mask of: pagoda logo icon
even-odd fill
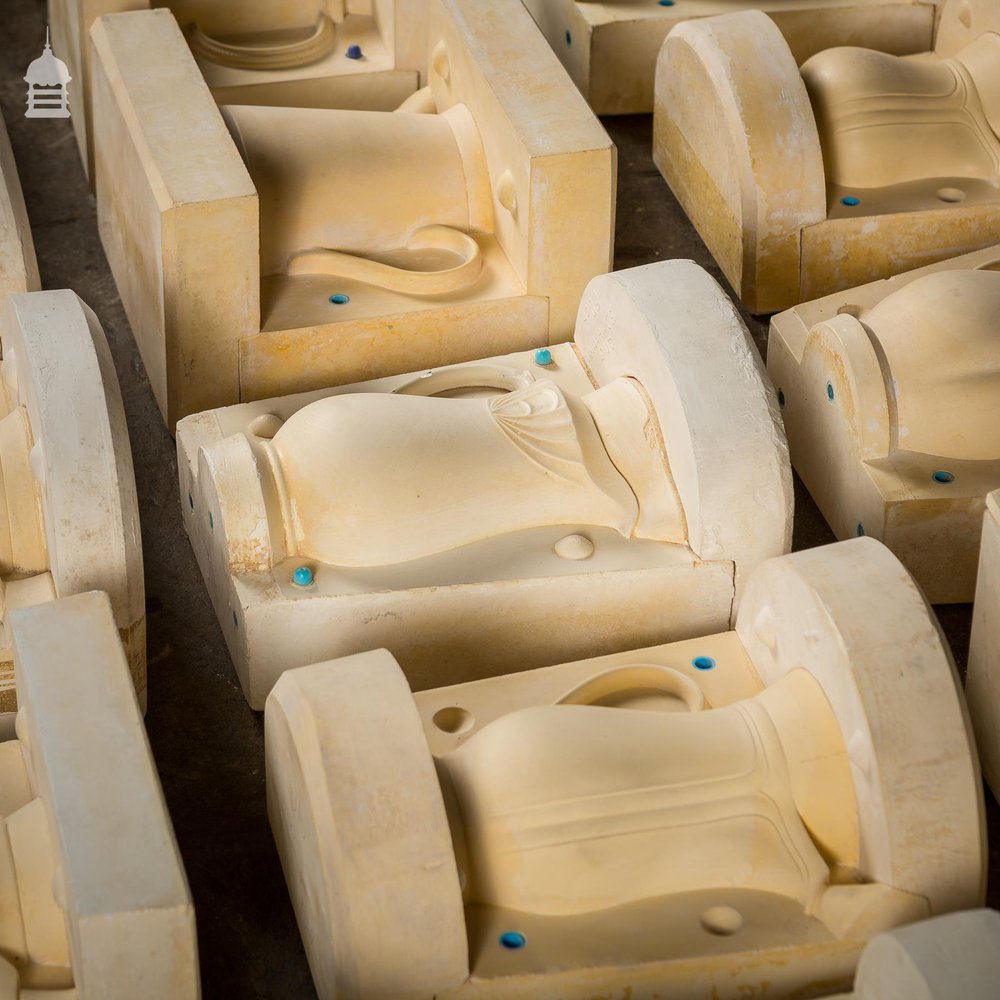
[[[45,46],[42,54],[30,64],[24,78],[28,85],[26,118],[65,118],[70,117],[67,88],[71,78],[66,64],[55,56],[51,49],[47,28]]]

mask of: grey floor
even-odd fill
[[[263,760],[263,718],[245,703],[181,522],[174,443],[163,424],[98,238],[94,202],[86,183],[68,120],[25,120],[24,70],[40,52],[45,38],[45,4],[40,0],[0,0],[0,106],[11,137],[30,218],[44,288],[72,288],[95,310],[109,339],[122,389],[131,438],[141,514],[148,619],[149,735],[196,905],[204,996],[208,998],[312,998],[315,994],[266,818]],[[624,268],[667,258],[692,258],[721,280],[722,276],[650,160],[651,118],[636,116],[604,121],[619,150],[616,268]],[[807,548],[834,540],[815,506],[796,479],[795,548]],[[971,610],[966,604],[937,608],[959,666],[965,668]],[[745,315],[761,353],[766,349],[767,322]],[[1000,880],[991,881],[990,903],[1000,906]],[[995,803],[988,798],[991,826],[1000,831]],[[991,856],[997,859],[1000,846],[996,833],[991,838]]]

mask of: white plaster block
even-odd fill
[[[75,988],[70,995],[81,1000],[197,1000],[200,992],[193,907],[108,595],[91,591],[12,613],[19,707],[15,739],[0,743],[0,762],[5,786],[15,781],[21,801],[5,801],[1,837],[10,841],[16,885],[0,876],[5,925],[20,919],[26,951],[3,950],[17,971],[21,997],[50,995],[30,993],[32,988]]]
[[[979,770],[956,670],[932,612],[902,565],[878,542],[860,539],[767,560],[751,575],[733,631],[410,694],[402,668],[384,648],[284,673],[266,701],[265,736],[269,815],[320,998],[591,998],[595,996],[734,1000],[759,993],[786,996],[849,987],[863,946],[875,937],[865,971],[885,963],[878,935],[926,917],[981,905],[985,884],[985,825]]]
[[[106,0],[49,0],[48,12],[54,50],[67,64],[73,79],[70,92],[73,125],[86,173],[94,181],[92,66],[94,56],[89,34],[95,20],[105,15],[165,7],[174,15],[198,62],[199,69],[218,103],[391,110],[415,91],[426,77],[426,35],[427,13],[425,0],[377,0],[373,3],[303,0]]]
[[[684,22],[670,32],[658,56],[655,89],[653,153],[657,166],[743,302],[754,312],[767,312],[995,244],[1000,223],[1000,16],[993,0],[945,0],[932,50],[903,57],[885,52],[863,38],[815,53],[801,65],[775,21],[757,9]]]
[[[15,163],[3,120],[0,116],[0,307],[8,294],[39,290],[40,282],[29,223]]]
[[[768,347],[768,372],[779,394],[793,465],[838,538],[866,534],[884,541],[906,565],[934,604],[972,601],[985,495],[1000,487],[1000,438],[995,433],[995,409],[1000,400],[1000,383],[989,374],[1000,365],[1000,346],[994,333],[1000,303],[1000,248],[994,247],[801,304],[772,318]]]
[[[646,113],[653,112],[656,57],[666,36],[674,26],[686,20],[750,9],[764,11],[778,25],[799,64],[817,51],[834,46],[861,44],[897,55],[922,51],[931,47],[935,20],[935,3],[918,0],[680,0],[664,5],[653,0],[525,0],[525,5],[594,111],[600,115]]]
[[[96,315],[69,290],[8,295],[0,319],[3,359],[0,371],[0,456],[3,516],[0,520],[0,579],[2,599],[0,650],[0,712],[15,708],[15,692],[8,615],[13,609],[99,588],[108,594],[141,705],[145,705],[146,676],[144,587],[139,522],[130,447],[120,392],[110,352]]]
[[[216,105],[170,12],[142,11],[101,18],[93,27],[97,199],[102,240],[162,412],[171,429],[180,417],[214,406],[382,376],[565,341],[586,282],[611,266],[615,200],[615,151],[612,143],[566,75],[518,0],[501,0],[485,7],[474,0],[431,0],[428,19],[429,88],[398,112]]]
[[[181,501],[185,522],[247,698],[258,709],[280,673],[292,666],[385,645],[397,655],[415,689],[728,628],[744,577],[759,561],[790,548],[792,493],[786,447],[774,396],[746,330],[722,289],[689,261],[670,261],[595,278],[584,295],[574,343],[368,382],[208,411],[180,421],[177,434]]]

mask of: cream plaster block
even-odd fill
[[[866,947],[859,962],[853,992],[840,995],[830,1000],[955,1000],[994,1000],[1000,980],[1000,913],[994,910],[981,909],[945,915],[877,935]]]
[[[0,115],[0,308],[8,294],[39,290],[40,282],[28,218],[12,151],[3,120]]]
[[[525,5],[594,111],[601,115],[644,113],[653,112],[655,66],[658,53],[669,30],[683,21],[745,10],[762,10],[775,21],[799,64],[820,50],[834,46],[862,44],[883,51],[900,55],[929,50],[934,38],[935,0],[680,0],[664,5],[654,0],[524,0]]]
[[[431,0],[429,17],[430,85],[399,113],[232,105],[217,108],[170,12],[146,11],[101,18],[93,29],[97,199],[102,239],[159,405],[170,428],[183,416],[212,407],[548,345],[569,339],[585,282],[612,266],[616,165],[613,145],[517,0]]]
[[[849,989],[861,948],[876,935],[926,917],[981,905],[985,883],[985,825],[980,774],[957,672],[932,612],[903,566],[877,541],[860,539],[767,560],[750,576],[733,631],[411,694],[402,666],[384,649],[288,671],[266,700],[265,745],[269,816],[320,998],[457,998],[589,1000],[596,996],[691,1000],[816,995],[816,984]]]
[[[994,244],[1000,227],[1000,10],[993,0],[945,0],[932,51],[903,56],[884,52],[866,38],[815,53],[802,64],[773,19],[755,10],[678,24],[665,41],[657,61],[653,136],[655,162],[743,302],[754,312],[767,312]]]
[[[0,825],[0,949],[5,970],[0,971],[0,995],[11,1000],[48,997],[81,1000],[196,1000],[200,995],[194,911],[111,604],[106,593],[89,592],[11,613],[19,706],[15,738],[0,743],[0,779],[5,787]]]
[[[49,0],[48,11],[54,49],[70,68],[72,122],[85,169],[93,184],[94,154],[92,132],[92,48],[88,33],[100,16],[159,7],[172,11],[194,54],[203,77],[218,103],[392,110],[413,93],[426,78],[427,0],[232,0]]]
[[[385,645],[398,657],[413,688],[423,688],[726,629],[745,576],[759,561],[790,548],[792,494],[787,452],[776,401],[745,328],[725,294],[705,272],[689,261],[669,261],[594,278],[583,297],[573,343],[357,384],[208,411],[180,421],[177,436],[181,502],[188,531],[246,696],[259,709],[278,676],[289,667]]]
[[[916,578],[933,603],[968,602],[973,598],[985,495],[1000,487],[1000,439],[997,435],[995,413],[1000,401],[1000,383],[991,374],[1000,369],[1000,343],[996,336],[996,317],[1000,308],[1000,247],[994,247],[806,303],[772,317],[768,346],[768,371],[779,395],[793,465],[838,538],[872,535],[890,547]]]
[[[111,355],[96,315],[70,290],[9,295],[0,315],[0,340],[3,360],[0,364],[0,712],[17,707],[9,618],[14,610],[95,589],[107,591],[141,705],[146,706],[145,616],[142,553],[134,477],[124,410]]]
[[[966,690],[985,777],[995,796],[1000,798],[1000,617],[997,612],[1000,605],[1000,489],[986,496],[981,542],[966,682]]]

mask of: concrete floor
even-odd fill
[[[0,0],[0,106],[10,134],[31,221],[44,288],[73,288],[100,317],[114,356],[130,430],[142,523],[148,619],[149,735],[196,906],[205,998],[312,998],[315,993],[266,817],[263,759],[263,716],[247,708],[181,522],[174,443],[163,424],[98,238],[94,202],[86,183],[68,120],[25,120],[23,72],[44,46],[46,14],[43,0]],[[667,258],[692,258],[721,280],[721,274],[651,162],[651,117],[637,116],[604,121],[620,152],[616,268],[624,268]],[[818,511],[796,478],[795,548],[807,548],[834,540]],[[965,668],[971,610],[967,604],[936,609],[960,667]],[[744,314],[761,352],[766,346],[767,323]],[[1000,906],[1000,879],[990,885],[990,903]],[[1000,831],[995,803],[988,797],[991,826]],[[991,839],[991,856],[996,860],[1000,846],[996,834]]]

